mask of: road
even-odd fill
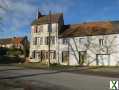
[[[80,74],[72,73],[57,71],[42,70],[34,69],[28,69],[19,67],[11,66],[0,66],[0,80],[8,80],[10,81],[17,80],[25,82],[29,82],[27,83],[32,86],[36,86],[37,87],[37,90],[41,90],[42,89],[38,89],[38,86],[41,86],[47,88],[45,87],[49,88],[53,88],[50,90],[67,90],[65,89],[70,90],[109,90],[109,81],[112,80],[118,80],[119,82],[119,78],[104,77],[100,76],[96,76]],[[43,90],[47,90],[49,89],[45,89]],[[33,90],[35,90],[34,88]]]

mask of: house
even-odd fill
[[[13,48],[23,49],[23,45],[24,47],[23,43],[26,38],[24,37],[15,37],[11,38],[8,38],[0,39],[0,47],[11,48],[12,48],[15,47]],[[27,41],[28,41],[28,40],[27,39]]]
[[[64,65],[76,65],[95,66],[118,66],[119,64],[119,21],[109,21],[95,22],[91,22],[79,24],[69,25],[64,25],[63,13],[59,13],[46,15],[42,15],[39,11],[38,13],[38,17],[32,23],[32,25],[31,30],[32,28],[31,34],[30,53],[30,62],[48,62],[49,44],[49,32],[47,31],[50,31],[50,62],[53,63],[58,63]]]

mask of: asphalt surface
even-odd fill
[[[5,81],[7,80],[8,82],[17,81],[15,80],[23,82],[21,84],[28,88],[33,88],[28,90],[110,90],[109,87],[109,81],[112,80],[118,80],[119,82],[119,78],[104,77],[102,76],[87,75],[78,73],[79,74],[66,72],[56,71],[43,70],[33,69],[27,69],[19,67],[11,66],[0,66],[0,81]]]

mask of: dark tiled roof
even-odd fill
[[[102,35],[115,34],[119,33],[119,21],[106,21],[104,22],[93,22],[80,24],[70,25],[66,25],[65,24],[64,29],[62,33],[60,33],[59,37],[72,37],[85,36],[89,36]]]
[[[51,14],[51,16],[49,15],[43,15],[38,19],[34,20],[32,23],[32,25],[36,25],[45,24],[49,23],[51,19],[51,23],[54,23],[59,22],[60,17],[64,16],[63,15],[62,13],[57,13],[55,14]]]

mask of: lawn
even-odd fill
[[[55,70],[63,70],[72,69],[76,69],[78,67],[76,66],[69,66],[56,64],[50,64],[50,66],[49,68],[47,64],[37,63],[23,63],[21,64],[15,64],[16,66],[21,67],[29,68],[34,69],[42,69]]]
[[[65,72],[74,73],[81,74],[85,74],[89,75],[87,74],[92,75],[105,76],[114,77],[119,77],[119,67],[117,66],[110,66],[112,67],[106,66],[89,66],[91,67],[87,66],[68,66],[55,64],[51,64],[49,68],[47,64],[35,63],[25,63],[23,64],[14,64],[19,67],[23,67],[33,69],[38,69],[53,70],[59,70]]]

